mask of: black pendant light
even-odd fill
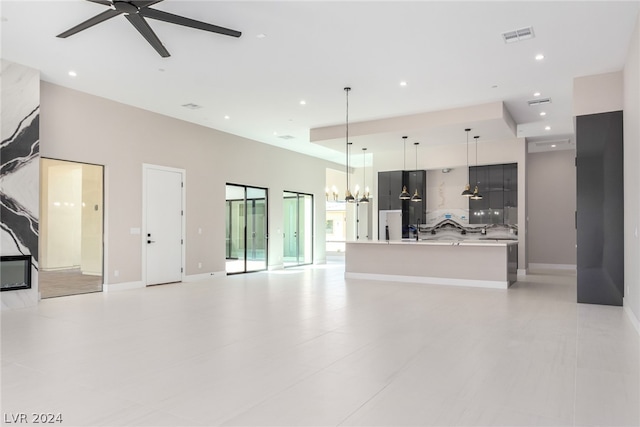
[[[367,194],[366,187],[366,152],[367,148],[362,148],[363,152],[363,195],[361,199],[360,198],[359,203],[369,203],[368,192]]]
[[[350,146],[349,139],[349,109],[348,96],[351,89],[350,87],[345,87],[344,90],[346,94],[346,155],[346,176],[347,186],[345,196],[345,201],[351,203],[355,202],[355,197],[351,194],[349,184],[349,144]]]
[[[421,202],[422,200],[421,196],[419,195],[418,188],[416,187],[414,195],[411,197],[411,201],[416,202]],[[416,149],[415,162],[416,166],[415,168],[417,174],[418,153],[418,148],[419,142],[415,142],[414,145]]]
[[[479,200],[483,199],[483,197],[480,192],[479,194],[477,175],[477,171],[478,163],[477,158],[478,142],[479,136],[474,136],[476,149],[476,153],[475,157],[476,157],[475,163],[476,167],[476,185],[473,193],[471,197],[469,197],[473,200]]]
[[[403,136],[403,176],[406,169],[406,141],[408,137],[407,136]],[[404,200],[409,200],[411,199],[411,195],[409,194],[407,190],[406,185],[403,185],[402,191],[399,197],[399,199]]]
[[[469,168],[469,158],[468,147],[469,141],[468,137],[469,137],[470,128],[466,128],[465,130],[466,134],[466,147],[467,169],[467,183],[461,195],[465,197],[471,197],[473,194],[472,190],[471,192],[469,181],[470,183]]]

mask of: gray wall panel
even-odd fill
[[[624,287],[624,243],[623,239],[624,211],[623,196],[622,111],[577,117],[577,271],[578,275],[577,298],[578,302],[621,306]]]

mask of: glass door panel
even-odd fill
[[[267,189],[228,184],[226,188],[226,271],[230,274],[264,270],[267,268],[267,250],[268,246],[267,219]]]
[[[313,195],[291,192],[284,192],[283,199],[284,238],[283,247],[283,262],[285,267],[309,264],[313,262]]]
[[[313,196],[306,194],[299,194],[299,219],[300,223],[299,230],[299,262],[303,264],[309,264],[313,263]]]
[[[247,187],[247,198],[246,202],[247,212],[247,232],[246,271],[254,271],[265,270],[267,267],[267,202],[266,198],[267,194],[266,189]]]

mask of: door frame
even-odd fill
[[[181,281],[185,281],[186,273],[186,226],[186,170],[184,169],[144,163],[142,165],[142,217],[140,235],[141,252],[142,254],[141,265],[142,271],[141,273],[142,283],[144,287],[148,286],[146,270],[147,264],[147,246],[146,241],[147,217],[147,203],[146,199],[147,191],[147,179],[146,172],[151,169],[167,172],[180,173],[182,181],[181,202],[182,217],[181,215],[181,237],[182,241],[181,250]]]
[[[244,270],[239,272],[226,272],[226,247],[225,250],[225,271],[226,275],[231,275],[251,273],[263,271],[267,271],[269,268],[269,252],[270,242],[269,227],[270,223],[269,204],[269,188],[245,184],[239,184],[226,181],[225,186],[231,186],[242,187],[244,191],[244,206],[247,207],[247,189],[251,188],[265,191],[265,213],[266,217],[265,234],[266,243],[265,248],[265,268],[258,270],[251,270],[247,271],[247,245],[248,241],[247,230],[247,221],[248,215],[246,214],[247,210],[245,208],[244,241]],[[225,210],[226,208],[226,194],[225,192]]]
[[[106,266],[108,266],[108,219],[108,191],[107,166],[103,164],[64,159],[53,157],[41,156],[39,160],[39,174],[42,170],[42,161],[47,160],[62,161],[71,163],[84,164],[92,166],[98,166],[102,168],[102,254],[102,275],[101,292],[105,292],[107,289],[109,275]],[[41,194],[43,190],[40,186],[40,182],[38,182],[38,202],[40,202]],[[39,206],[38,216],[39,215],[38,221],[42,218],[42,211],[43,207]],[[39,244],[38,251],[38,262],[40,262],[41,256],[40,250],[41,249]]]
[[[295,191],[284,190],[283,193],[290,193],[296,195],[296,259],[297,264],[287,266],[283,265],[283,268],[297,267],[307,265],[313,265],[314,261],[315,243],[315,199],[314,194]],[[307,263],[305,262],[300,263],[300,240],[299,242],[300,234],[300,202],[301,196],[311,196],[311,211],[310,215],[311,221],[311,261]]]

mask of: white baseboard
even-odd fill
[[[81,274],[85,275],[96,276],[102,276],[102,273],[100,272],[82,271],[81,270]]]
[[[455,279],[431,277],[413,276],[391,275],[360,273],[349,273],[345,273],[345,278],[350,279],[358,279],[382,281],[390,281],[410,283],[415,283],[441,285],[453,286],[476,287],[498,289],[508,289],[509,285],[507,281],[493,281],[481,280]]]
[[[219,271],[217,272],[213,272],[197,274],[184,276],[182,280],[183,283],[189,283],[201,281],[213,278],[217,278],[221,277],[226,276],[226,271]]]
[[[577,264],[558,264],[536,263],[529,263],[529,269],[536,270],[577,270]]]
[[[526,276],[528,273],[528,269],[517,269],[517,276]]]
[[[629,305],[625,303],[625,299],[623,297],[623,304],[624,310],[629,318],[632,324],[639,335],[640,335],[640,322],[638,318],[637,318]]]
[[[137,281],[133,282],[127,282],[112,284],[103,284],[103,292],[107,292],[122,291],[136,289],[144,288],[145,286],[142,281]]]

